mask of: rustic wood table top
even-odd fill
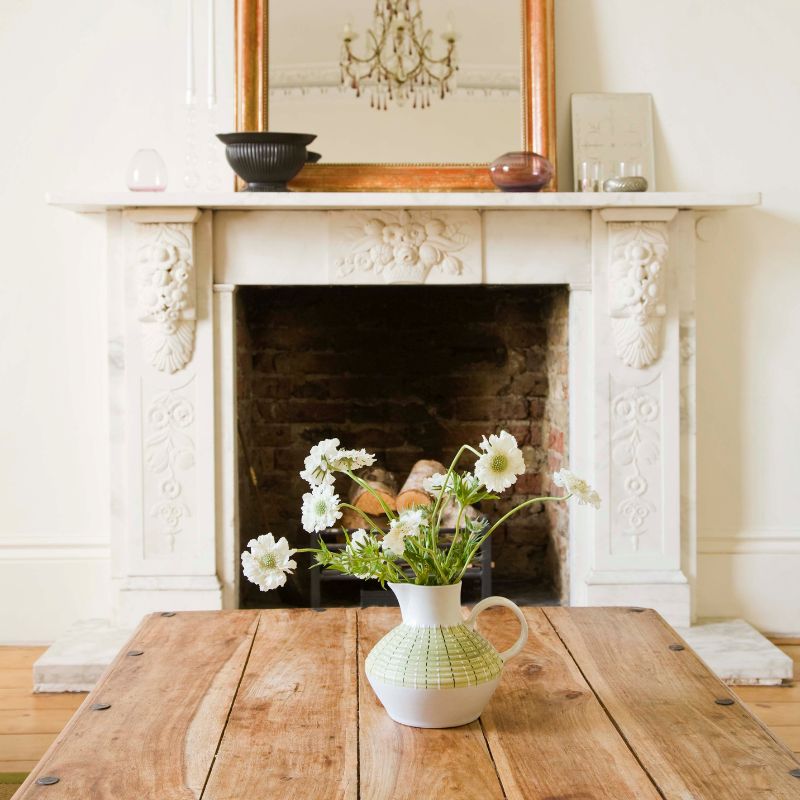
[[[478,723],[447,730],[414,729],[396,724],[385,714],[364,676],[363,662],[372,645],[400,619],[398,609],[357,609],[190,612],[148,616],[30,776],[17,798],[138,800],[288,798],[365,798],[376,800],[407,798],[599,800],[800,798],[799,763],[708,669],[654,611],[626,608],[525,608],[531,634],[523,653],[506,664],[500,686]],[[517,637],[518,625],[510,613],[494,610],[482,615],[480,627],[500,650]]]

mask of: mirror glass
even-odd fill
[[[321,153],[323,163],[487,163],[506,151],[522,149],[522,18],[520,0],[351,0],[321,3],[317,0],[269,0],[269,79],[268,110],[269,130],[318,134],[310,149]]]

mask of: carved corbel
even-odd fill
[[[159,371],[173,373],[183,369],[192,357],[194,345],[196,310],[195,282],[191,232],[191,225],[184,223],[157,223],[140,225],[142,241],[137,251],[138,303],[137,316],[142,325],[142,334],[146,360]]]
[[[668,243],[666,224],[662,222],[611,222],[609,226],[609,310],[616,354],[628,366],[639,369],[650,366],[660,357],[663,318],[666,314],[666,307],[663,301]]]

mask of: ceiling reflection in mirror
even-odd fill
[[[505,152],[522,148],[521,62],[522,29],[520,0],[342,0],[333,4],[309,0],[269,0],[269,130],[317,133],[311,149],[322,153],[322,163],[486,163]]]

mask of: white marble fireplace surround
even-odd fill
[[[388,284],[396,282],[442,284],[566,284],[569,288],[569,466],[596,486],[604,501],[599,512],[575,505],[569,516],[570,599],[572,604],[653,606],[677,627],[690,625],[696,565],[695,488],[695,319],[694,304],[695,236],[706,237],[715,229],[708,216],[728,207],[756,205],[760,196],[695,193],[595,194],[438,193],[434,194],[144,194],[53,196],[49,202],[80,212],[106,214],[108,227],[113,587],[115,624],[128,627],[152,610],[235,608],[238,598],[239,546],[236,464],[235,291],[242,285]],[[159,310],[163,286],[168,314]]]

